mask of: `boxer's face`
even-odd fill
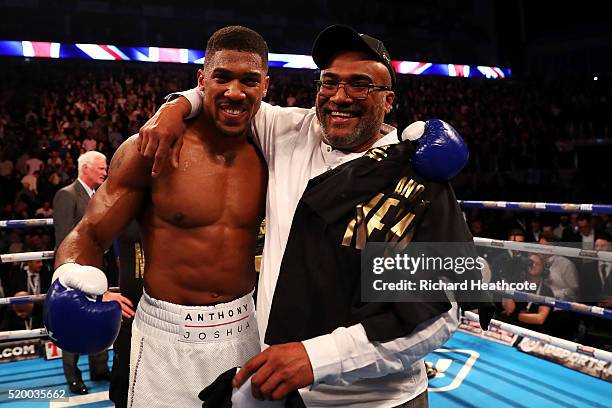
[[[324,141],[336,149],[347,151],[365,151],[380,137],[380,129],[386,113],[390,112],[394,96],[392,91],[371,90],[363,100],[349,96],[344,87],[339,85],[337,92],[332,96],[324,96],[320,91],[317,95],[316,105],[317,115],[322,127]],[[367,54],[357,51],[345,51],[333,58],[329,66],[322,71],[320,80],[325,81],[345,82],[358,84],[391,85],[391,78],[387,69],[382,63],[372,60]]]
[[[204,113],[210,117],[217,128],[223,133],[230,136],[240,136],[245,133],[252,119],[259,108],[268,88],[269,80],[267,76],[267,68],[263,65],[261,57],[256,53],[233,50],[221,50],[214,53],[206,62],[205,69],[198,72],[199,87],[203,91]]]

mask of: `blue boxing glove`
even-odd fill
[[[53,342],[63,350],[80,354],[92,354],[100,352],[108,348],[114,341],[118,335],[121,323],[121,308],[118,302],[102,302],[102,295],[107,291],[107,279],[103,272],[97,268],[90,266],[85,266],[74,263],[66,263],[57,268],[53,276],[52,284],[47,293],[44,304],[43,315],[45,325]]]
[[[447,181],[451,179],[461,171],[467,162],[469,155],[467,146],[457,131],[447,123],[438,119],[433,119],[425,122],[419,121],[410,125],[402,132],[401,139],[414,141],[416,149],[413,159],[413,165],[416,172],[426,179],[434,181]]]

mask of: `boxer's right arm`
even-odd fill
[[[62,349],[81,354],[92,354],[106,349],[116,338],[121,322],[121,302],[103,302],[100,295],[107,291],[107,280],[100,268],[104,251],[110,244],[113,238],[120,233],[141,208],[150,180],[149,172],[150,168],[145,159],[137,152],[134,136],[121,145],[112,159],[108,178],[93,196],[82,219],[63,241],[56,252],[56,269],[44,305],[44,322],[51,338]]]
[[[143,203],[145,193],[150,183],[150,163],[139,154],[135,142],[137,136],[132,136],[121,145],[114,155],[110,165],[108,178],[100,187],[93,196],[82,219],[72,231],[65,238],[56,252],[55,263],[56,267],[68,262],[101,267],[104,250],[110,246],[112,239],[120,233],[135,216]]]

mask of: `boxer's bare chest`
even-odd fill
[[[267,170],[263,161],[254,146],[246,142],[232,149],[213,149],[202,143],[186,140],[181,151],[178,169],[173,169],[153,182],[151,191],[152,205],[155,217],[179,228],[195,228],[219,225],[231,228],[250,228],[258,223],[264,211],[267,180]]]

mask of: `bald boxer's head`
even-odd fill
[[[349,27],[343,26],[332,26],[321,32],[315,41],[313,49],[313,58],[321,70],[321,75],[317,87],[316,111],[323,130],[323,140],[336,149],[354,152],[368,150],[381,136],[380,130],[385,114],[390,112],[394,98],[393,86],[395,77],[388,53],[380,41],[367,35],[359,34]]]
[[[239,26],[230,26],[217,31],[212,35],[207,44],[204,69],[198,71],[198,81],[200,89],[203,93],[204,115],[211,120],[215,127],[222,133],[229,136],[241,136],[245,134],[252,119],[260,107],[262,99],[266,94],[269,82],[268,72],[268,48],[263,38],[253,30]]]

